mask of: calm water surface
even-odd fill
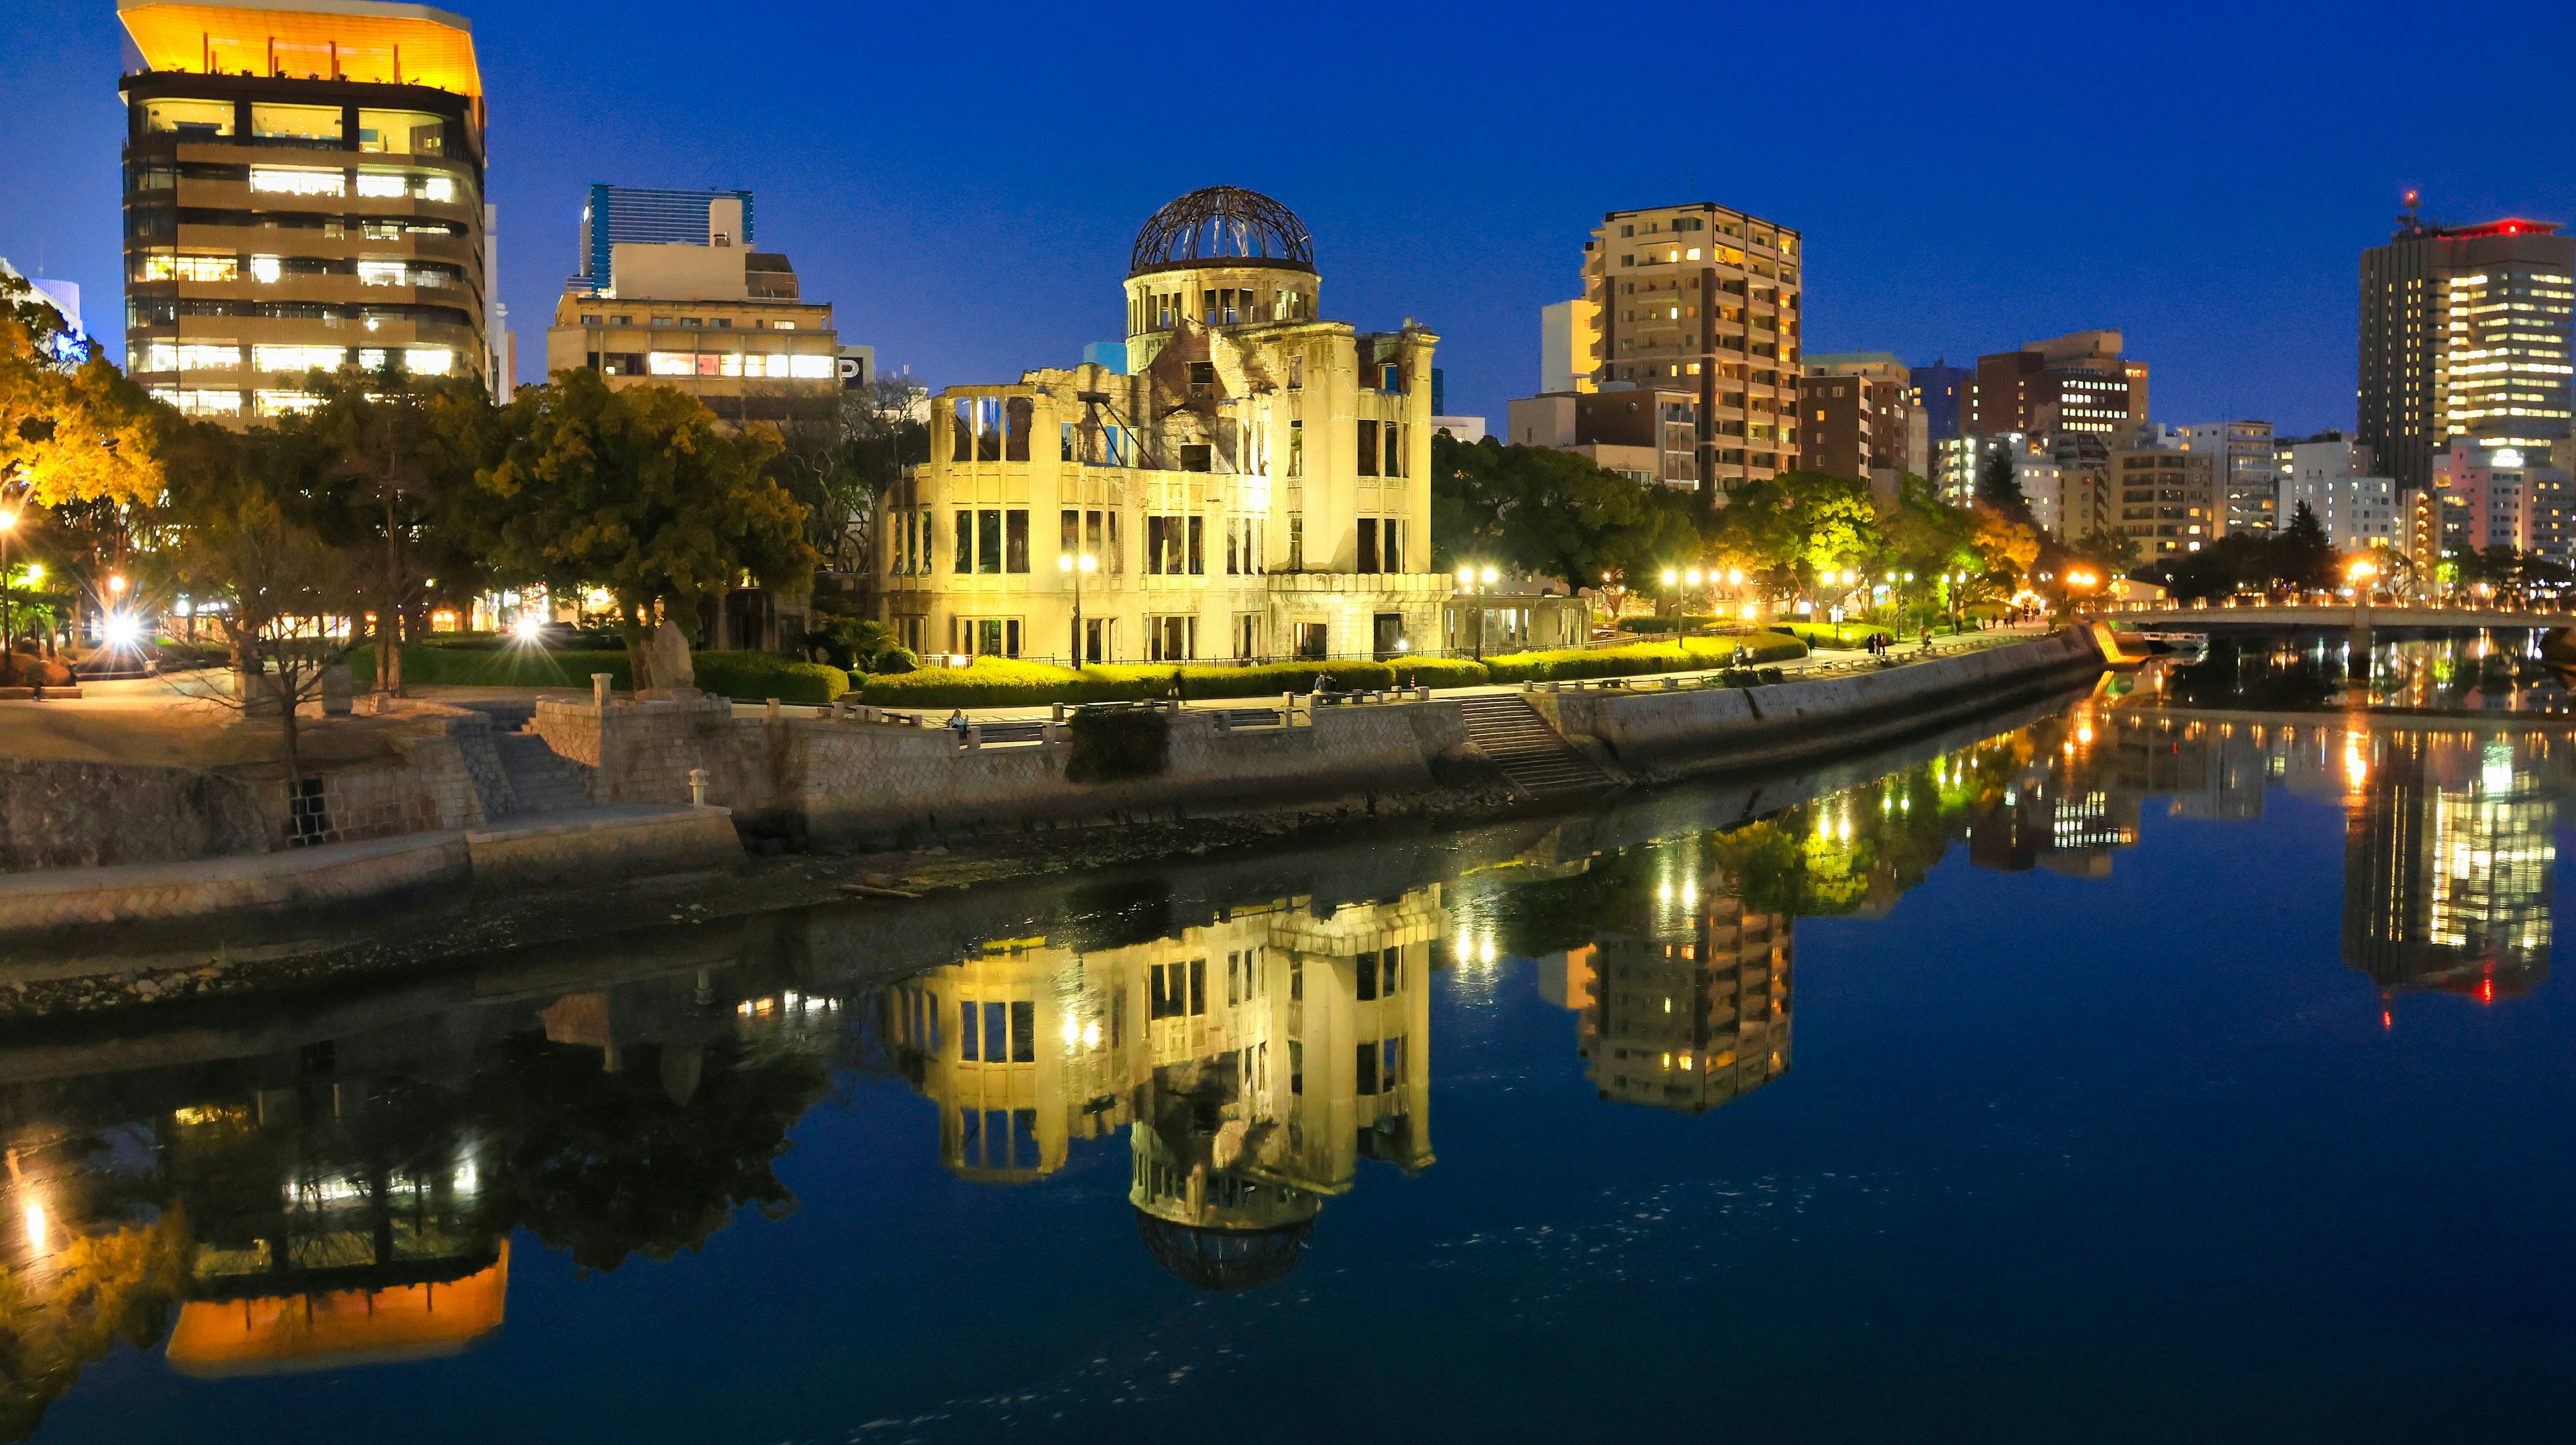
[[[113,1035],[22,1036],[0,1053],[0,1124],[10,1142],[0,1307],[0,1438],[69,1441],[888,1441],[992,1438],[1485,1438],[2565,1440],[2576,1434],[2572,1005],[2553,965],[2561,800],[2576,777],[2576,736],[2468,656],[2469,685],[2350,711],[2295,649],[2239,658],[1813,778],[1637,797],[1594,817],[1415,832],[1089,879],[1073,887],[655,929],[281,1011],[130,1022]]]

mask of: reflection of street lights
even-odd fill
[[[1090,555],[1059,554],[1059,568],[1072,578],[1074,585],[1074,603],[1071,645],[1072,664],[1077,670],[1084,665],[1086,636],[1084,626],[1081,585],[1083,576],[1096,570],[1096,559]]]

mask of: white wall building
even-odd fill
[[[2275,467],[2276,440],[2272,423],[2264,421],[2242,420],[2180,427],[2183,450],[2218,453],[2222,535],[2244,532],[2270,532],[2287,523],[2287,516],[2276,516],[2279,481]]]
[[[2283,459],[2278,496],[2279,528],[2286,529],[2302,503],[2311,510],[2335,547],[2343,551],[2394,545],[2397,533],[2397,511],[2394,480],[2376,475],[2370,448],[2332,432],[2319,438],[2285,442],[2278,450]]]

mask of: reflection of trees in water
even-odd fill
[[[25,1440],[40,1427],[48,1410],[87,1366],[102,1359],[120,1342],[139,1351],[153,1348],[166,1332],[186,1280],[187,1228],[183,1215],[174,1211],[149,1224],[134,1224],[75,1238],[31,1268],[0,1273],[0,1440]]]
[[[0,1188],[0,1441],[26,1439],[82,1371],[121,1342],[148,1351],[170,1336],[173,1318],[222,1300],[226,1348],[339,1351],[363,1326],[301,1341],[247,1340],[284,1300],[288,1319],[398,1299],[415,1285],[437,1288],[493,1271],[510,1230],[523,1226],[587,1270],[613,1270],[635,1253],[659,1260],[701,1245],[744,1204],[778,1218],[795,1202],[774,1171],[793,1122],[829,1089],[824,1038],[715,1037],[686,1045],[629,1042],[617,1056],[531,1032],[510,1035],[454,1075],[349,1077],[329,1070],[327,1047],[228,1067],[224,1083],[180,1084],[180,1099],[106,1133],[41,1136],[23,1123]],[[99,1088],[93,1106],[118,1108],[113,1087]],[[261,1078],[291,1078],[285,1087],[252,1087]]]
[[[497,1060],[474,1077],[473,1105],[492,1142],[491,1166],[497,1175],[492,1208],[506,1224],[526,1227],[549,1247],[565,1251],[585,1270],[614,1270],[634,1253],[658,1260],[701,1246],[742,1205],[757,1205],[771,1219],[793,1211],[794,1199],[772,1168],[787,1149],[787,1128],[829,1088],[822,1062],[799,1053],[780,1051],[753,1058],[737,1040],[710,1042],[692,1094],[676,1099],[664,1080],[670,1069],[603,1071],[596,1051],[522,1035],[506,1042]]]

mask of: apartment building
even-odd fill
[[[2279,510],[2280,480],[2276,470],[2274,428],[2268,421],[2242,420],[2182,426],[2182,445],[2186,450],[2210,452],[2218,457],[2222,494],[2221,534],[2270,532],[2288,520]]]
[[[2359,437],[2402,490],[2427,486],[2454,438],[2465,438],[2475,449],[2514,449],[2534,465],[2576,468],[2569,450],[2571,399],[2571,323],[2576,321],[2576,241],[2551,223],[2512,218],[2453,228],[2420,217],[2412,194],[2391,241],[2361,254]]]
[[[1926,476],[1930,470],[1930,435],[1910,371],[1890,353],[1853,353],[1809,357],[1801,383],[1802,467],[1835,475],[1873,480],[1891,499],[1899,475]]]
[[[1585,247],[1586,299],[1594,305],[1593,380],[1597,388],[1644,387],[1694,391],[1698,405],[1697,480],[1702,497],[1714,506],[1735,487],[1799,467],[1801,238],[1795,229],[1711,203],[1607,212]]]
[[[401,368],[417,376],[468,375],[506,392],[506,369],[492,349],[502,330],[490,289],[492,213],[485,203],[485,110],[471,28],[466,19],[427,7],[348,0],[275,0],[257,7],[121,0],[118,15],[143,67],[121,78],[128,128],[123,150],[127,373],[180,411],[238,427],[309,408],[316,401],[307,379],[316,370]]]
[[[1598,393],[1555,393],[1509,401],[1507,443],[1542,446],[1570,452],[1631,480],[1696,491],[1698,484],[1698,397],[1696,391],[1676,388],[1622,387]]]
[[[2400,528],[2398,500],[2393,479],[2376,473],[2370,449],[2340,432],[2325,432],[2309,438],[2281,438],[2277,450],[2279,525],[2288,527],[2302,504],[2315,516],[2333,545],[2342,551],[2398,545]]]
[[[2199,551],[2219,535],[2222,500],[2216,454],[2186,451],[2149,432],[2108,451],[2108,483],[2117,490],[2119,532],[2137,541],[2142,561],[2153,561]]]
[[[1025,371],[1016,383],[949,387],[931,405],[931,457],[885,499],[875,545],[874,590],[881,616],[914,651],[1119,661],[1400,656],[1437,647],[1449,579],[1429,570],[1431,368],[1438,336],[1410,320],[1392,332],[1368,333],[1321,317],[1319,275],[1306,226],[1279,201],[1241,188],[1213,187],[1171,201],[1137,234],[1125,287],[1127,373],[1098,363]]]
[[[744,244],[747,201],[733,192],[699,196],[701,228],[695,241],[614,242],[606,284],[587,291],[570,285],[561,296],[547,343],[548,371],[588,368],[605,374],[613,388],[660,384],[696,397],[729,424],[783,421],[835,396],[843,385],[838,343],[829,304],[804,301],[792,266],[784,255],[751,251]]]

